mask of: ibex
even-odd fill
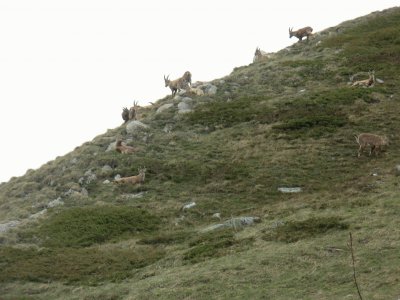
[[[118,139],[116,142],[116,148],[115,150],[120,153],[125,154],[129,154],[134,152],[138,150],[137,149],[133,147],[126,145],[122,143],[122,140]]]
[[[123,119],[125,123],[129,121],[129,109],[128,111],[127,107],[123,107],[122,115],[121,113]]]
[[[192,74],[188,71],[186,71],[182,77],[183,79],[186,83],[186,84],[191,86],[192,83],[191,76],[192,78]]]
[[[137,119],[138,111],[139,106],[137,101],[134,101],[133,105],[129,110],[129,120],[135,120]]]
[[[145,177],[146,168],[139,168],[138,170],[139,174],[135,176],[126,177],[122,177],[114,180],[114,183],[117,184],[139,184],[144,183]]]
[[[363,133],[354,137],[359,145],[358,156],[359,158],[364,149],[368,146],[370,146],[369,156],[370,154],[370,157],[372,153],[378,154],[378,152],[382,151],[382,147],[388,145],[389,141],[387,137],[368,133]]]
[[[259,48],[257,47],[254,55],[253,62],[255,62],[265,60],[269,58],[269,57],[268,53],[267,53]]]
[[[368,74],[369,74],[369,78],[365,80],[355,81],[353,84],[352,82],[352,86],[360,86],[369,87],[373,86],[375,82],[375,78],[374,71],[369,71]]]
[[[186,71],[183,76],[179,78],[172,81],[169,78],[169,74],[166,78],[164,74],[165,87],[170,87],[172,94],[173,97],[176,93],[178,91],[182,89],[187,89],[191,83],[191,73],[188,71]]]
[[[300,42],[302,39],[302,38],[306,36],[308,41],[309,38],[312,34],[313,28],[312,28],[308,26],[303,28],[293,31],[293,28],[289,28],[289,36],[290,38],[294,36],[298,38]]]
[[[122,117],[125,122],[125,123],[131,120],[136,120],[138,114],[137,114],[139,106],[137,101],[134,101],[133,105],[129,110],[125,107],[123,108]]]

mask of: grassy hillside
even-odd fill
[[[400,123],[400,8],[395,8],[349,21],[316,34],[309,42],[303,41],[276,53],[268,60],[237,68],[228,76],[211,82],[219,88],[214,96],[192,96],[196,104],[193,113],[177,114],[177,100],[167,97],[140,111],[140,121],[150,127],[127,135],[126,125],[110,130],[36,170],[30,170],[23,176],[0,185],[0,224],[13,224],[12,229],[0,231],[0,299],[358,299],[354,283],[351,254],[348,245],[350,231],[353,235],[358,283],[365,299],[396,299],[400,297],[399,253],[400,243],[400,203],[398,179],[395,169],[400,160],[398,127]],[[358,159],[354,136],[362,131],[385,135],[391,140],[387,151],[376,157],[365,154]],[[108,184],[116,175],[127,176],[136,175],[140,166],[147,166],[146,183],[135,186]],[[203,231],[208,226],[246,216],[259,217],[262,221],[253,225]],[[133,154],[127,155],[105,150],[117,138],[122,138],[141,150]],[[370,88],[350,87],[348,78],[366,79],[369,69],[382,81]],[[300,193],[281,193],[279,187],[301,187]],[[167,102],[176,105],[159,114],[156,109]],[[193,208],[182,209],[184,204],[196,202]]]

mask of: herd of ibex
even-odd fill
[[[355,135],[356,141],[359,145],[358,153],[358,157],[360,157],[363,151],[369,146],[369,156],[373,154],[377,155],[381,152],[383,148],[389,144],[389,139],[385,136],[381,136],[369,133],[363,133],[356,136]],[[183,75],[183,76],[174,80],[170,80],[168,76],[164,76],[165,87],[169,87],[171,90],[172,96],[175,96],[177,92],[183,89],[185,90],[191,87],[192,79],[192,74],[187,70]],[[114,180],[114,183],[121,184],[140,184],[144,182],[146,169],[145,167],[138,169],[139,174],[135,176],[125,177],[119,178]],[[289,38],[295,36],[300,42],[305,36],[309,41],[309,38],[312,34],[313,28],[309,26],[293,31],[293,28],[289,28]],[[132,120],[136,120],[138,113],[139,104],[135,101],[130,109],[123,107],[122,117],[125,123]],[[372,87],[375,83],[375,78],[374,71],[369,71],[369,78],[364,80],[355,81],[350,85],[353,86]],[[126,145],[119,138],[116,142],[116,151],[123,154],[130,154],[136,152],[136,148]],[[269,59],[270,55],[257,47],[254,56],[253,63]]]

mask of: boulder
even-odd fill
[[[12,228],[17,227],[20,223],[20,221],[14,220],[15,221],[11,221],[6,223],[0,224],[0,233],[4,233],[11,229]]]
[[[156,114],[162,113],[164,111],[168,109],[169,109],[175,105],[171,103],[166,103],[168,104],[165,104],[161,106],[157,109]]]
[[[128,123],[126,127],[126,130],[128,134],[134,134],[141,131],[146,130],[149,128],[149,125],[147,125],[137,120],[133,120]]]
[[[200,231],[205,232],[212,231],[217,229],[226,228],[232,228],[237,229],[241,228],[245,226],[253,225],[254,223],[258,223],[262,220],[258,217],[236,217],[238,218],[233,218],[228,220],[223,223],[219,224],[215,224],[211,226],[207,227]]]
[[[64,202],[63,202],[61,197],[58,197],[57,199],[50,201],[47,205],[48,208],[52,208],[58,206],[64,205]]]

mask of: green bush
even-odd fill
[[[70,248],[45,249],[39,250],[31,248],[24,249],[20,249],[8,247],[0,248],[0,264],[1,268],[0,277],[0,282],[11,282],[16,280],[23,281],[45,282],[54,281],[61,281],[69,283],[80,282],[80,284],[97,284],[106,280],[114,282],[122,280],[132,276],[132,269],[140,268],[153,263],[164,256],[164,251],[150,247],[134,249],[114,249],[102,250],[98,248],[82,248],[78,249]]]
[[[41,225],[37,230],[37,234],[42,240],[45,246],[54,247],[83,247],[112,240],[117,240],[122,238],[155,231],[158,227],[160,223],[159,218],[150,214],[144,210],[132,207],[118,207],[104,206],[102,207],[93,207],[71,208],[63,211],[52,216]]]
[[[229,249],[235,248],[235,251],[239,251],[245,248],[245,246],[250,246],[254,242],[254,238],[249,238],[241,240],[236,239],[232,230],[223,230],[221,231],[217,231],[206,233],[195,238],[188,245],[192,248],[184,254],[184,260],[185,260],[191,263],[196,263],[204,260],[211,257],[218,257],[226,255],[229,251]]]
[[[310,238],[335,230],[341,230],[348,229],[350,225],[343,223],[339,217],[313,217],[303,221],[292,221],[288,222],[283,225],[279,226],[267,233],[264,237],[265,240],[280,241],[289,243],[291,242],[295,242],[302,239]]]

